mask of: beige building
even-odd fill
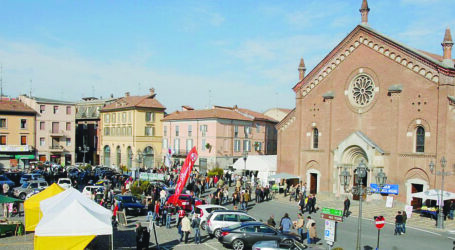
[[[74,103],[65,101],[36,97],[31,97],[24,95],[19,96],[20,101],[30,107],[37,112],[36,121],[36,147],[38,156],[38,160],[44,162],[48,161],[66,166],[67,165],[73,165],[75,162],[75,107]]]
[[[22,168],[29,165],[29,162],[35,158],[35,124],[36,112],[22,103],[16,100],[0,100],[0,169],[7,169],[13,167],[17,167]]]
[[[281,121],[283,119],[292,111],[291,109],[281,108],[272,108],[265,111],[264,114],[265,115],[272,118],[277,121]]]
[[[451,171],[455,161],[453,150],[455,146],[455,67],[451,54],[453,42],[449,30],[437,32],[442,41],[442,56],[411,48],[384,35],[370,27],[367,22],[369,8],[365,0],[361,9],[362,23],[356,27],[306,76],[303,60],[299,68],[300,79],[293,88],[296,100],[296,107],[278,126],[278,172],[286,172],[300,176],[311,193],[325,192],[337,196],[344,196],[344,189],[340,182],[340,172],[346,168],[351,174],[362,160],[371,169],[364,181],[366,186],[376,183],[375,176],[379,171],[384,171],[388,177],[387,183],[399,185],[399,194],[395,198],[412,205],[418,206],[423,201],[412,197],[413,193],[441,187],[441,177],[434,175],[430,169],[430,162],[436,163],[436,171],[441,171],[441,159],[445,156],[447,170]],[[455,176],[446,177],[445,190],[455,192]],[[373,199],[382,196],[368,196]]]
[[[101,109],[101,126],[102,130],[100,136],[102,149],[101,156],[103,165],[108,166],[126,166],[130,169],[140,167],[150,168],[159,167],[163,160],[161,156],[162,148],[162,125],[161,120],[164,116],[165,107],[155,98],[156,94],[153,89],[150,89],[150,94],[143,96],[132,96],[127,92],[124,97],[117,100]]]

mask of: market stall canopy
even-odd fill
[[[39,222],[42,215],[40,208],[40,202],[55,195],[64,191],[64,189],[55,183],[50,186],[41,192],[31,197],[24,202],[25,220],[25,227],[26,231],[34,231],[36,226]]]
[[[6,196],[0,195],[0,204],[7,203],[21,202],[25,202],[22,200]]]
[[[286,173],[277,173],[279,174],[272,175],[267,178],[271,179],[300,179],[300,177]]]
[[[243,158],[241,158],[237,159],[233,166],[236,170],[244,170],[261,171],[276,172],[277,166],[277,156],[275,155],[250,155],[252,156],[248,156],[246,162],[246,166]]]
[[[416,198],[420,198],[424,200],[439,200],[441,195],[441,191],[441,190],[436,189],[433,189],[422,192],[414,193],[413,192],[412,197]],[[445,191],[442,193],[443,195],[443,199],[446,200],[450,200],[455,199],[455,194],[447,191]]]

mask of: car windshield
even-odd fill
[[[27,181],[26,183],[25,183],[20,187],[24,188],[27,188],[29,184]]]
[[[179,199],[182,200],[188,201],[190,198],[189,196],[180,196]]]
[[[60,180],[59,183],[62,184],[69,184],[72,183],[68,180]]]
[[[134,198],[131,196],[124,196],[121,198],[122,202],[129,203],[135,202]]]

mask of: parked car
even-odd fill
[[[212,211],[219,210],[228,210],[225,207],[217,205],[197,205],[195,209],[195,213],[200,214],[200,218],[201,222],[200,226],[202,230],[206,230],[207,224],[207,219],[209,215]]]
[[[14,196],[24,200],[28,194],[33,192],[36,190],[34,189],[41,190],[42,190],[48,187],[48,183],[47,182],[43,180],[38,180],[40,181],[32,181],[24,182],[24,184],[22,186],[14,188],[13,190],[13,194]]]
[[[273,240],[269,241],[259,241],[255,243],[252,247],[252,250],[314,250],[319,249],[321,250],[325,248],[317,248],[309,247],[299,242],[294,240],[292,246],[286,245],[284,244],[278,240]]]
[[[202,201],[190,195],[184,194],[180,194],[176,202],[177,206],[181,207],[185,210],[187,211],[191,211],[192,210],[191,199],[195,199],[195,206],[202,205]],[[175,193],[167,198],[167,202],[174,197],[175,197]]]
[[[91,198],[91,196],[92,192],[96,190],[97,193],[103,193],[104,191],[104,187],[102,186],[85,186],[83,189],[82,193],[85,197],[90,198]]]
[[[123,209],[125,211],[125,215],[131,212],[135,212],[138,216],[146,211],[145,205],[141,204],[136,198],[132,196],[122,195],[117,195],[113,197],[115,198],[114,199],[119,202],[119,209]]]
[[[44,177],[40,174],[33,173],[31,174],[26,174],[22,175],[22,176],[20,180],[20,184],[22,185],[26,182],[31,181],[45,181]]]
[[[11,180],[5,175],[0,175],[0,185],[3,187],[4,184],[8,184],[10,190],[11,189],[15,187],[15,183]]]
[[[252,217],[243,211],[233,210],[218,210],[211,212],[207,219],[207,225],[206,230],[210,237],[214,237],[219,238],[221,235],[221,230],[223,227],[227,227],[239,224],[243,222],[252,222],[258,220]]]
[[[301,241],[300,236],[294,233],[283,233],[261,222],[244,222],[239,225],[235,225],[227,227],[221,229],[221,236],[218,238],[219,242],[226,246],[229,246],[236,250],[242,250],[250,247],[259,241],[268,240],[274,240],[279,241],[280,244],[287,246],[290,248],[294,245],[294,241]]]
[[[59,178],[57,184],[59,184],[62,188],[67,189],[73,186],[72,185],[71,179],[67,178]]]
[[[14,182],[14,187],[22,185],[20,183],[21,178],[23,174],[23,172],[7,172],[3,174],[9,179]]]

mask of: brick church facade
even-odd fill
[[[296,99],[296,108],[277,125],[278,133],[278,171],[298,175],[312,193],[326,193],[339,197],[345,194],[339,178],[340,173],[345,167],[353,176],[353,171],[360,161],[364,161],[370,169],[366,180],[368,186],[375,182],[375,175],[382,169],[388,176],[387,184],[399,184],[399,194],[396,198],[403,202],[415,205],[421,201],[412,198],[412,193],[432,189],[441,189],[441,176],[432,175],[429,167],[430,161],[434,162],[438,172],[442,169],[440,161],[443,156],[447,161],[446,170],[452,171],[455,163],[455,68],[451,53],[453,42],[448,28],[442,41],[443,55],[441,56],[408,47],[383,35],[368,25],[368,3],[364,0],[360,9],[362,22],[349,33],[309,74],[305,75],[306,69],[302,58],[299,68],[300,81],[293,87]],[[445,190],[455,192],[455,176],[448,176],[445,181]]]

